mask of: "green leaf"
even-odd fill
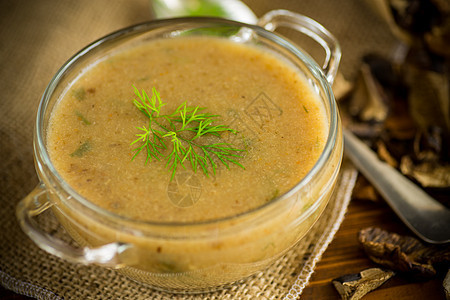
[[[72,90],[71,95],[77,99],[77,100],[81,101],[85,99],[86,97],[86,92],[84,88],[83,87],[79,87],[79,88]]]
[[[81,112],[77,111],[76,110],[75,114],[84,125],[91,125],[91,122],[88,120],[86,118]]]
[[[172,181],[179,166],[186,168],[184,164],[187,160],[195,173],[200,167],[205,175],[209,176],[210,168],[215,175],[220,161],[228,170],[231,163],[244,169],[243,165],[238,161],[241,152],[247,150],[233,147],[230,143],[218,142],[205,145],[199,140],[208,135],[220,139],[220,134],[227,131],[237,135],[237,131],[224,125],[212,125],[220,121],[220,116],[204,112],[206,108],[197,106],[193,107],[189,106],[184,102],[176,108],[174,112],[167,114],[162,114],[162,107],[166,105],[161,99],[160,94],[153,87],[151,99],[143,89],[141,93],[134,85],[133,87],[138,100],[133,99],[133,103],[149,120],[149,126],[135,127],[142,132],[136,134],[136,139],[129,145],[140,144],[142,145],[134,149],[135,153],[132,160],[145,149],[147,153],[146,163],[154,158],[159,159],[164,156],[163,150],[167,150],[166,142],[171,143],[171,152],[165,156],[167,169],[172,172],[171,177]]]
[[[73,157],[80,157],[84,156],[86,152],[90,151],[92,147],[89,141],[86,141],[81,145],[73,152],[70,155]]]

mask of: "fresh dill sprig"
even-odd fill
[[[224,125],[212,125],[218,121],[219,115],[208,114],[203,106],[190,107],[184,102],[172,114],[164,114],[160,111],[165,104],[161,101],[160,94],[153,87],[151,98],[143,89],[141,94],[135,86],[134,90],[138,100],[134,99],[133,104],[148,117],[148,126],[137,127],[142,133],[136,134],[137,138],[131,144],[140,144],[140,146],[134,149],[135,153],[132,159],[144,150],[147,154],[145,163],[154,159],[161,160],[162,157],[167,159],[166,166],[172,173],[171,179],[173,179],[177,169],[180,165],[185,168],[184,162],[189,161],[194,173],[200,168],[207,177],[211,169],[214,175],[219,164],[223,164],[229,170],[230,163],[245,168],[238,161],[241,152],[246,150],[237,148],[227,142],[218,142],[210,144],[203,144],[202,137],[210,135],[220,138],[221,134],[227,132],[237,135],[237,131]],[[170,153],[165,155],[164,151],[170,149]]]

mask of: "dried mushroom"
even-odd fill
[[[440,55],[450,57],[450,43],[449,45],[450,37],[450,18],[447,17],[440,26],[433,27],[431,31],[425,34],[424,37],[425,42],[432,52]],[[447,3],[447,6],[450,6],[450,4]],[[443,3],[446,0],[442,0]],[[447,16],[449,13],[447,10]]]
[[[351,100],[349,108],[349,113],[353,116],[357,117],[359,120],[367,122],[381,122],[386,118],[387,110],[385,103],[385,99],[386,95],[384,95],[371,71],[371,67],[368,62],[363,61],[363,63],[360,69],[360,74],[356,83],[354,94]]]
[[[370,227],[361,230],[358,235],[358,239],[364,250],[370,259],[376,263],[384,266],[390,269],[398,271],[417,279],[427,279],[435,276],[437,272],[434,266],[442,266],[450,263],[450,245],[436,246],[438,245],[425,245],[415,238],[407,236],[403,236],[385,231],[379,228]]]
[[[436,54],[450,56],[449,38],[450,32],[449,18],[450,12],[450,3],[446,0],[375,0],[376,3],[382,16],[390,26],[393,33],[400,39],[408,44],[412,45],[423,42]]]
[[[446,297],[447,300],[450,300],[450,269],[449,269],[444,279],[443,284],[444,290]]]
[[[436,162],[423,162],[416,164],[413,161],[410,156],[404,156],[401,161],[400,168],[401,172],[404,174],[414,178],[424,187],[436,187],[445,188],[450,186],[450,165],[441,165]]]
[[[355,125],[362,126],[368,126],[376,133],[371,136],[376,137],[381,133],[381,130],[390,131],[393,136],[403,138],[401,139],[414,137],[415,127],[414,122],[408,112],[408,88],[403,81],[403,76],[395,66],[388,60],[376,54],[367,54],[363,58],[358,78],[355,85],[354,91],[347,107],[348,114],[353,117]]]
[[[379,194],[375,189],[368,181],[365,177],[361,176],[358,176],[352,193],[352,199],[365,200],[376,202],[380,200],[381,200],[381,196]]]
[[[431,30],[433,23],[437,22],[436,18],[439,18],[439,11],[432,1],[428,0],[389,0],[394,19],[399,27],[408,32],[415,35],[419,35]]]
[[[361,70],[353,92],[347,102],[341,103],[340,107],[346,121],[345,126],[367,142],[378,154],[380,158],[419,184],[445,205],[449,205],[450,174],[450,82],[446,73],[439,73],[434,70],[424,69],[408,61],[404,63],[395,63],[377,55],[369,54],[363,58]]]
[[[403,66],[404,79],[409,87],[408,99],[409,107],[409,112],[420,130],[423,131],[419,134],[438,134],[442,137],[449,137],[450,129],[450,111],[449,79],[448,74],[438,72],[433,70],[422,68],[411,63]],[[441,139],[440,143],[446,142]],[[445,146],[445,143],[440,147]]]
[[[450,124],[450,0],[373,0],[372,4],[378,11],[396,36],[405,42],[397,48],[394,56],[388,59],[379,55],[368,53],[363,58],[359,75],[355,82],[355,87],[346,107],[341,104],[341,110],[352,118],[346,127],[363,139],[379,154],[380,158],[396,168],[424,188],[445,205],[450,205]]]
[[[337,101],[339,101],[345,98],[350,94],[353,89],[353,84],[345,78],[342,74],[342,73],[338,72],[335,79],[332,87],[333,91],[333,93]]]
[[[401,166],[402,171],[416,180],[424,187],[441,188],[449,188],[450,150],[450,97],[449,93],[450,89],[449,82],[445,77],[431,71],[426,71],[408,68],[408,81],[411,86],[409,101],[411,106],[411,114],[418,125],[419,129],[414,138],[410,153],[405,153],[405,156],[409,156],[410,161],[405,161]]]
[[[389,279],[396,273],[390,270],[385,270],[378,268],[371,268],[362,271],[356,274],[348,274],[332,280],[334,286],[340,295],[342,299],[347,300],[356,300],[361,299],[365,295],[371,291],[377,288]]]
[[[394,168],[396,168],[400,165],[399,164],[396,158],[389,152],[385,143],[381,140],[379,140],[376,145],[377,145],[377,152],[379,157],[387,163]]]

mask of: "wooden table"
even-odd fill
[[[409,234],[408,230],[400,221],[384,202],[375,202],[359,200],[353,200],[350,204],[345,218],[333,241],[324,254],[321,260],[318,264],[309,284],[303,293],[301,299],[341,299],[331,283],[332,279],[345,274],[356,273],[364,269],[377,266],[366,257],[365,253],[361,250],[357,241],[357,233],[360,229],[371,226],[377,226],[383,229],[396,232],[402,234]],[[445,296],[442,288],[442,277],[425,282],[410,282],[403,278],[399,277],[394,277],[377,289],[366,295],[363,299],[368,300],[377,299],[430,299],[445,300]],[[0,287],[0,299],[14,300],[24,300],[30,298],[15,294]]]

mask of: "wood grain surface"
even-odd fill
[[[357,234],[360,229],[371,226],[376,226],[383,229],[403,234],[411,234],[408,230],[384,202],[375,202],[360,200],[352,200],[349,206],[348,211],[342,224],[334,239],[318,264],[309,284],[300,299],[340,299],[339,295],[331,283],[331,279],[350,273],[357,273],[367,268],[376,267],[367,257],[359,246],[357,239]],[[437,300],[445,300],[442,284],[443,276],[426,282],[412,282],[399,276],[392,278],[380,287],[365,296],[364,300],[386,299]],[[0,287],[0,299],[13,300],[19,300],[32,299],[4,289]]]

